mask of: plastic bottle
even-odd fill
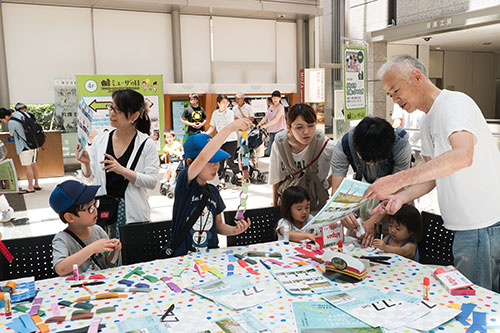
[[[284,226],[284,231],[283,235],[284,239],[284,244],[288,245],[289,243],[289,226],[287,225]]]

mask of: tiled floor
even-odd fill
[[[7,223],[0,223],[0,231],[3,235],[3,239],[21,238],[26,237],[43,235],[56,233],[65,228],[65,224],[59,220],[58,215],[49,207],[48,202],[50,194],[56,185],[66,180],[76,178],[70,175],[64,177],[40,179],[40,184],[43,190],[33,193],[24,195],[27,211],[18,211],[14,213],[15,220]],[[172,217],[173,200],[159,194],[159,184],[156,189],[150,191],[149,203],[151,208],[151,217],[152,221],[159,221],[170,220]],[[265,184],[256,185],[252,184],[249,188],[249,194],[247,204],[247,208],[256,208],[270,206],[272,202],[272,190],[271,185]],[[221,191],[221,195],[226,205],[226,210],[236,210],[238,206],[240,190],[231,185],[229,188]],[[429,211],[439,214],[439,210],[437,206],[437,198],[435,190],[428,195],[416,201],[417,209]],[[259,158],[259,169],[267,174],[269,158]],[[21,181],[20,186],[26,188],[26,181]],[[225,244],[224,238],[221,238],[221,245]],[[160,177],[164,174],[161,170]]]
[[[3,235],[3,239],[21,238],[26,237],[43,235],[56,233],[65,228],[65,224],[61,222],[58,216],[50,207],[48,203],[50,194],[57,184],[69,179],[77,179],[72,175],[68,175],[63,177],[40,179],[40,185],[43,189],[34,193],[24,195],[26,206],[26,211],[18,211],[14,213],[15,220],[7,223],[0,223],[0,231]],[[170,220],[172,217],[173,200],[159,194],[159,185],[153,190],[149,191],[149,202],[151,209],[151,217],[152,221],[157,221]],[[254,208],[270,206],[272,202],[272,190],[270,185],[264,184],[251,184],[249,188],[249,195],[247,203],[247,208]],[[227,189],[220,191],[228,210],[236,210],[238,206],[240,190],[230,184]],[[267,174],[268,164],[268,158],[262,158],[259,162],[259,169],[264,170]],[[27,182],[21,181],[20,186],[26,188]],[[164,175],[164,171],[160,169],[160,179]]]

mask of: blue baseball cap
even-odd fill
[[[97,192],[100,187],[99,185],[86,185],[80,182],[73,180],[68,180],[56,186],[57,187],[52,192],[49,199],[49,203],[52,209],[58,214],[65,211],[73,205],[82,205],[90,202],[94,199]]]
[[[211,136],[205,133],[199,133],[191,136],[185,141],[184,146],[184,158],[186,159],[190,158],[191,159],[195,159],[200,153],[206,145],[212,138]],[[209,161],[211,163],[216,163],[229,157],[231,155],[220,148],[212,157]]]

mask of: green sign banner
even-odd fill
[[[111,130],[107,108],[107,104],[111,104],[111,98],[112,94],[115,90],[128,89],[134,90],[140,93],[144,96],[146,105],[151,122],[151,136],[157,143],[158,152],[162,150],[163,146],[164,118],[163,120],[164,111],[163,98],[162,75],[77,75],[77,88],[78,102],[83,97],[84,101],[93,111],[90,135],[92,137],[103,132],[105,129]]]
[[[344,98],[344,116],[346,121],[363,119],[367,114],[366,102],[367,100],[366,93],[367,89],[366,70],[366,50],[364,47],[352,46],[348,46],[344,45],[343,52],[344,57],[343,70]]]

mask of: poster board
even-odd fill
[[[162,150],[164,143],[163,137],[164,129],[164,122],[163,118],[164,112],[163,98],[162,75],[77,75],[77,87],[78,101],[81,101],[82,97],[84,101],[93,111],[91,128],[90,132],[96,132],[91,134],[100,134],[106,129],[110,130],[109,114],[106,106],[111,103],[111,97],[114,91],[124,89],[130,89],[141,93],[145,98],[145,102],[149,110],[148,115],[151,120],[151,137],[156,143],[158,152]]]
[[[344,61],[343,62],[343,75],[344,97],[344,115],[346,121],[359,120],[367,116],[367,101],[366,56],[366,48],[359,46],[348,46],[344,45],[343,50]]]

